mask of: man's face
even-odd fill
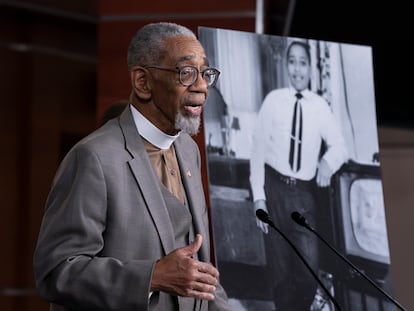
[[[153,103],[159,112],[158,119],[160,124],[156,125],[167,134],[174,135],[182,130],[192,135],[198,132],[202,110],[206,100],[208,92],[207,83],[199,75],[195,83],[190,86],[183,86],[179,80],[179,74],[171,71],[157,70],[152,70],[151,73],[154,80],[152,96]],[[170,68],[180,67],[186,65],[191,65],[197,67],[200,71],[204,69],[208,66],[204,50],[199,41],[193,38],[182,36],[183,37],[174,38],[167,40],[167,55],[160,65]]]
[[[301,91],[307,88],[309,83],[310,77],[310,62],[307,54],[303,46],[297,45],[293,45],[290,49],[287,61],[287,67],[290,80],[291,84],[297,91]]]

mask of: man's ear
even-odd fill
[[[138,67],[135,67],[131,70],[130,75],[132,86],[137,96],[143,100],[150,100],[152,95],[151,88],[150,78],[148,70],[142,67],[136,66]]]

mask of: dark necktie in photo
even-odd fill
[[[299,93],[296,93],[295,95],[297,99],[294,106],[294,110],[292,122],[291,139],[290,145],[289,162],[291,169],[295,172],[299,171],[301,166],[301,156],[302,134],[302,110],[300,100],[303,96]]]

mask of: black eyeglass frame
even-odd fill
[[[178,73],[179,77],[179,82],[184,86],[188,87],[194,84],[197,80],[200,73],[204,81],[206,81],[209,88],[214,87],[219,77],[221,72],[216,68],[212,67],[208,67],[205,69],[201,71],[195,66],[190,65],[178,66],[173,69],[173,68],[166,67],[162,66],[151,65],[149,66],[144,66],[144,68],[151,68],[173,72]],[[190,82],[192,83],[187,83],[183,82],[182,78],[181,73],[185,68],[192,68],[196,73],[194,76],[193,81]],[[210,81],[205,79],[205,76],[208,71],[213,71],[215,76],[214,80],[213,80],[210,85]]]

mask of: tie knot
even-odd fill
[[[296,93],[295,95],[297,99],[300,99],[304,96],[300,93]]]

